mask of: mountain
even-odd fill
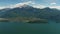
[[[56,9],[52,9],[48,7],[41,9],[35,8],[31,6],[27,5],[22,5],[24,6],[20,6],[12,9],[8,8],[9,9],[4,9],[0,10],[0,18],[8,18],[21,17],[34,18],[40,18],[44,19],[53,20],[59,21],[60,19],[60,10]]]
[[[22,6],[22,8],[19,7],[12,9],[5,11],[5,14],[1,16],[0,17],[9,18],[11,15],[11,17],[15,17],[16,15],[21,16],[25,16],[23,17],[28,16],[26,17],[34,16],[31,14],[38,12],[36,11],[40,11],[39,10],[30,6],[26,6],[28,5],[24,6],[26,5]],[[35,15],[37,16],[36,13]]]

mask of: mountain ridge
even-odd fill
[[[0,18],[11,18],[23,16],[21,17],[26,17],[29,18],[27,17],[31,18],[29,17],[34,18],[32,17],[37,18],[48,19],[49,21],[49,19],[53,20],[57,20],[55,21],[60,20],[60,10],[54,9],[50,9],[52,8],[47,7],[43,9],[34,8],[34,7],[27,5],[26,4],[24,8],[22,5],[22,8],[19,7],[11,9],[5,10],[4,11],[6,12],[0,13],[4,15],[0,15]]]

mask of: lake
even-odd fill
[[[19,23],[15,22],[0,22],[0,34],[60,34],[60,23],[50,22],[47,24],[35,24],[25,23],[21,23],[17,22]]]

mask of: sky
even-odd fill
[[[16,5],[17,3],[17,5],[19,4],[23,5],[21,4],[27,3],[33,6],[34,7],[40,8],[47,7],[60,9],[60,0],[0,0],[0,9],[5,7],[8,6],[10,7],[11,5]],[[15,7],[15,6],[11,6],[13,7]],[[19,6],[20,6],[21,5],[19,5]]]

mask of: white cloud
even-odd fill
[[[51,5],[56,5],[56,3],[54,2],[52,3],[49,4]]]
[[[26,5],[30,5],[35,8],[39,8],[42,9],[46,7],[47,7],[47,6],[35,3],[36,2],[29,1],[27,2],[19,3],[7,6],[0,7],[0,9],[9,8],[13,8],[20,7],[21,9],[21,6]],[[55,8],[60,9],[60,6],[48,6],[51,8]],[[57,4],[55,3],[51,3],[51,5]]]
[[[46,6],[38,4],[37,5],[33,5],[34,8],[38,8],[42,9],[46,7]]]
[[[27,1],[29,2],[18,3],[14,5],[10,5],[9,7],[11,8],[20,7],[24,5],[28,5],[32,3],[32,1]]]
[[[60,6],[48,6],[51,8],[55,8],[60,10]]]
[[[7,6],[1,7],[0,8],[0,9],[9,8],[13,8],[20,7],[21,9],[21,6],[28,5],[30,5],[34,7],[35,8],[45,8],[46,6],[38,4],[34,3],[36,2],[29,1],[27,2],[19,3]]]
[[[36,2],[29,1],[27,2],[19,3],[13,6],[15,7],[19,7],[22,8],[20,7],[26,4],[27,5],[32,5],[32,7],[37,8],[45,8],[46,6],[38,4],[34,3]]]
[[[27,5],[31,4],[32,2],[33,1],[29,1],[27,2],[19,3],[7,6],[0,7],[0,9],[9,8],[13,8],[20,7],[26,4]]]
[[[3,9],[7,7],[5,7],[0,7],[0,9]]]

